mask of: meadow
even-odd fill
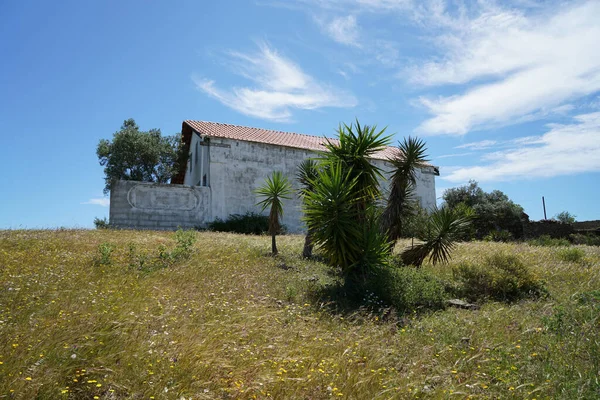
[[[0,399],[330,399],[457,398],[488,399],[587,399],[600,398],[600,247],[574,246],[569,248],[513,243],[472,242],[459,244],[449,265],[424,265],[422,270],[452,284],[454,267],[462,262],[479,263],[486,255],[501,252],[517,255],[546,285],[548,297],[512,302],[483,301],[477,311],[450,307],[439,310],[418,309],[397,315],[368,297],[363,307],[341,308],[323,295],[323,289],[336,284],[340,277],[322,262],[300,258],[304,237],[295,235],[278,236],[279,257],[268,256],[270,237],[204,232],[194,232],[195,243],[179,243],[173,232],[89,230],[0,231]]]

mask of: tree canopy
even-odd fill
[[[474,214],[472,225],[475,231],[474,236],[478,238],[482,238],[493,231],[499,231],[503,230],[511,233],[513,237],[520,238],[523,233],[523,221],[527,218],[522,207],[509,199],[502,191],[496,190],[488,193],[481,189],[476,181],[470,181],[469,184],[457,188],[447,189],[442,196],[446,206],[455,209],[458,207],[464,209],[471,209]]]
[[[112,141],[101,139],[96,150],[100,165],[104,166],[105,180],[104,194],[108,193],[117,180],[131,180],[147,182],[169,183],[171,179],[187,161],[187,155],[184,150],[180,135],[162,136],[159,129],[152,129],[148,131],[141,131],[133,119],[126,119],[118,132],[114,133]]]
[[[553,219],[563,223],[571,224],[575,222],[576,220],[576,215],[574,215],[567,211],[562,211],[554,216]]]

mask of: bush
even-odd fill
[[[149,252],[144,250],[140,251],[134,243],[129,243],[127,255],[128,263],[129,267],[145,272],[151,272],[155,270],[170,267],[181,261],[188,259],[193,255],[193,246],[196,240],[196,232],[192,230],[184,230],[180,228],[175,232],[174,237],[176,244],[174,248],[170,249],[163,244],[159,244],[156,249],[158,254],[153,255]]]
[[[574,244],[594,246],[600,246],[600,235],[588,234],[583,234],[579,233],[577,234],[573,234],[569,236],[570,241]]]
[[[190,258],[192,254],[193,246],[196,240],[196,232],[192,230],[184,230],[180,228],[175,233],[174,237],[176,242],[176,245],[174,249],[170,251],[164,245],[160,245],[158,249],[158,258],[163,268],[171,266],[178,261]]]
[[[392,307],[399,313],[404,313],[413,311],[417,309],[427,309],[432,310],[444,308],[445,299],[447,298],[444,285],[439,279],[422,269],[417,269],[410,267],[400,266],[382,266],[374,269],[366,286],[367,300],[373,302],[373,297],[379,298],[381,302]]]
[[[511,232],[504,230],[494,230],[484,237],[484,241],[493,242],[508,242],[513,240],[513,236]]]
[[[472,301],[487,299],[510,302],[524,298],[537,298],[546,296],[547,292],[544,283],[535,276],[521,261],[518,257],[509,254],[497,253],[486,258],[482,265],[463,263],[453,269],[453,275],[458,284],[458,293]]]
[[[521,238],[523,234],[523,222],[527,220],[523,208],[519,205],[511,201],[506,194],[498,190],[493,191],[488,193],[482,190],[475,181],[470,181],[468,185],[463,186],[446,190],[443,195],[443,199],[446,206],[453,209],[459,207],[472,209],[475,216],[473,220],[473,226],[475,229],[474,236],[479,239],[483,238],[491,232],[498,230],[507,230],[516,238]]]
[[[532,245],[539,246],[547,246],[552,247],[565,246],[569,246],[571,245],[570,241],[564,238],[553,238],[548,235],[543,235],[539,237],[531,240],[528,243]]]
[[[112,264],[112,254],[115,249],[115,245],[110,243],[102,242],[98,247],[98,255],[94,259],[94,263],[99,266],[104,265],[108,265]]]
[[[94,221],[93,220],[96,229],[106,229],[110,228],[109,222],[106,217],[105,217],[101,219],[95,216]]]
[[[562,260],[568,262],[578,262],[576,263],[582,262],[585,256],[585,252],[583,250],[576,248],[567,248],[569,249],[564,249],[558,252],[558,257]]]
[[[214,221],[208,224],[208,229],[213,231],[224,232],[230,232],[244,234],[252,234],[256,235],[267,234],[269,227],[269,218],[266,216],[252,212],[248,212],[244,215],[238,214],[233,214],[228,217],[226,221],[218,218]],[[281,230],[286,230],[283,226]]]

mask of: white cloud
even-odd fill
[[[388,67],[392,67],[396,66],[399,58],[399,51],[397,47],[396,43],[388,40],[383,40],[379,39],[373,43],[372,47],[375,57],[383,66]]]
[[[197,88],[227,106],[247,115],[269,120],[286,122],[291,120],[293,109],[301,109],[308,110],[326,107],[354,107],[357,103],[356,98],[351,94],[319,82],[303,72],[301,68],[290,60],[283,57],[276,51],[264,43],[259,46],[259,52],[254,54],[247,54],[236,52],[228,52],[230,64],[237,74],[245,77],[254,83],[254,87],[236,87],[226,90],[216,87],[213,80],[193,77]]]
[[[480,150],[489,148],[497,144],[497,141],[493,140],[482,140],[484,141],[472,142],[457,146],[455,148],[465,149]]]
[[[448,154],[437,156],[435,157],[436,161],[437,159],[450,158],[457,157],[461,157],[474,154],[472,153],[474,152],[466,152],[462,153],[458,153]]]
[[[569,112],[573,107],[567,103],[600,90],[600,53],[597,48],[600,37],[600,1],[588,1],[567,7],[552,7],[553,14],[541,13],[531,16],[515,9],[505,10],[486,4],[476,17],[468,18],[463,15],[453,19],[446,13],[438,13],[436,21],[445,27],[444,33],[437,37],[437,43],[442,50],[442,60],[425,62],[409,71],[412,83],[428,86],[463,84],[476,84],[460,94],[437,98],[423,97],[419,100],[433,116],[421,124],[417,131],[426,134],[440,134],[463,135],[470,130],[517,123],[526,120],[537,119],[549,114]]]
[[[82,204],[97,205],[104,207],[108,207],[110,204],[110,199],[106,197],[101,197],[103,198],[92,198],[85,202],[80,203]]]
[[[360,47],[359,28],[357,24],[356,17],[352,15],[336,17],[329,22],[322,25],[327,34],[335,41],[342,44],[353,46]]]
[[[514,145],[520,146],[487,154],[483,159],[490,162],[482,165],[449,169],[448,175],[441,178],[454,182],[465,182],[471,179],[481,182],[539,178],[548,178],[557,176],[600,171],[600,112],[574,116],[574,123],[565,125],[557,124],[548,125],[550,131],[539,137],[520,138],[529,140],[519,143],[518,140],[513,141]]]

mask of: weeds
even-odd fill
[[[528,241],[529,244],[536,246],[558,247],[563,246],[570,246],[571,242],[567,239],[563,238],[553,238],[548,235],[543,235],[539,237]]]
[[[546,280],[553,298],[511,303],[486,303],[476,312],[451,308],[425,313],[409,311],[395,319],[357,308],[341,314],[311,292],[340,284],[341,280],[324,263],[300,258],[304,237],[291,235],[280,237],[279,258],[263,257],[269,237],[197,232],[187,259],[143,274],[137,267],[159,262],[159,246],[170,252],[178,246],[172,232],[112,230],[0,231],[0,398],[14,399],[173,398],[285,399],[480,398],[558,399],[597,398],[600,325],[600,250],[585,246],[587,267],[558,261],[555,249],[516,243],[471,242],[458,245],[452,262],[482,265],[487,254],[499,252],[517,253],[529,272]],[[449,267],[425,263],[416,276],[404,277],[403,282],[452,279]],[[109,263],[99,268],[81,268],[99,254],[99,246],[105,242],[114,246]],[[378,295],[363,292],[359,301],[375,310],[388,307]],[[410,287],[403,298],[418,299],[421,294]],[[401,241],[400,248],[411,242]]]
[[[497,253],[485,258],[484,262],[480,264],[462,263],[453,269],[453,273],[458,285],[459,294],[471,300],[491,299],[510,302],[524,298],[538,298],[547,295],[547,290],[543,282],[530,271],[517,256],[501,253]]]
[[[503,242],[509,242],[513,240],[514,240],[513,234],[509,231],[505,230],[494,230],[484,237],[484,241]]]
[[[94,261],[96,265],[110,265],[112,262],[111,257],[115,248],[115,245],[109,243],[103,242],[98,247],[98,255],[96,256]]]
[[[593,246],[600,246],[600,235],[591,233],[585,234],[578,233],[570,235],[570,239],[573,244]]]
[[[585,252],[578,248],[569,248],[567,249],[563,249],[558,252],[558,257],[562,260],[568,262],[580,263],[584,261],[585,257]]]

